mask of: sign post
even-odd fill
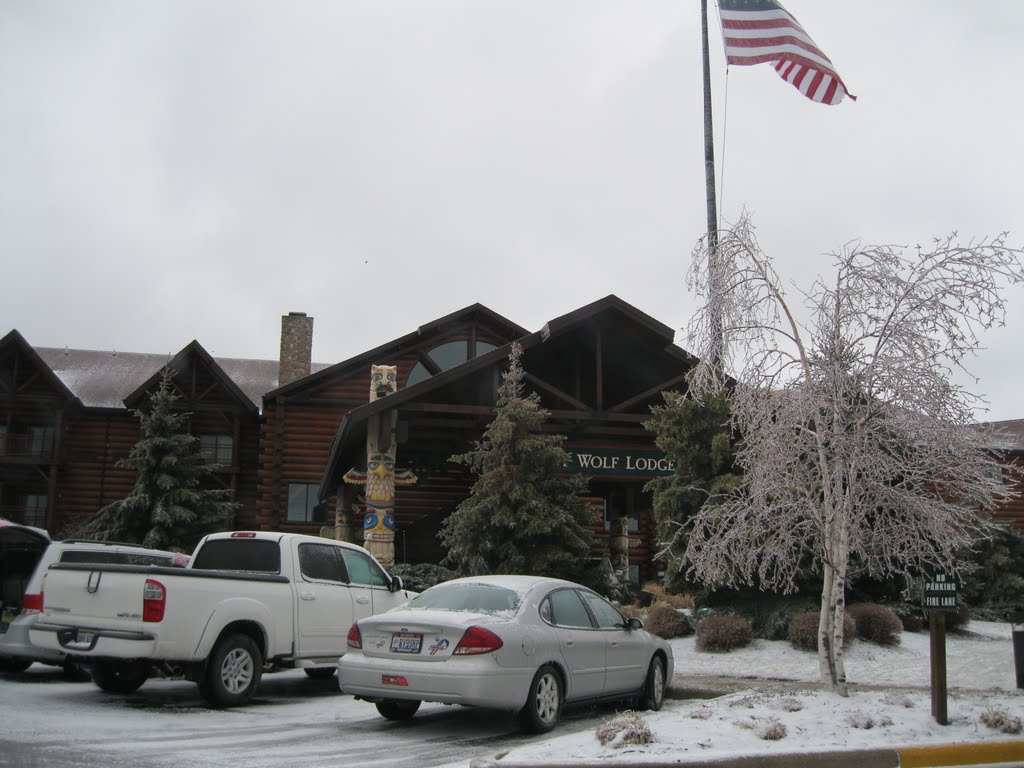
[[[957,583],[949,574],[940,572],[932,575],[924,584],[923,597],[924,607],[929,616],[931,675],[932,714],[937,723],[948,726],[945,627],[945,612],[957,611]]]

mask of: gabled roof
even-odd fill
[[[268,400],[319,385],[326,379],[346,374],[353,369],[363,368],[370,364],[378,362],[380,357],[401,348],[414,345],[425,337],[441,332],[447,327],[455,326],[474,319],[482,320],[513,338],[524,336],[528,333],[525,329],[479,303],[475,303],[457,311],[419,326],[417,330],[338,363],[323,368],[317,372],[284,386],[266,393],[264,399]]]
[[[59,379],[88,407],[122,409],[126,399],[173,358],[173,354],[162,354],[38,347],[36,351]],[[216,363],[252,404],[258,406],[266,392],[277,386],[278,361],[213,357]],[[313,363],[312,370],[321,370],[325,365]]]
[[[214,359],[197,340],[193,340],[163,366],[156,371],[132,392],[124,398],[124,404],[130,408],[136,408],[156,387],[164,369],[169,368],[177,373],[188,369],[191,358],[195,358],[205,365],[221,386],[241,405],[255,416],[258,412],[257,406]]]
[[[332,494],[331,477],[337,477],[340,466],[359,452],[359,440],[365,440],[366,424],[370,417],[397,408],[496,366],[504,366],[510,352],[511,342],[505,345],[385,397],[355,408],[344,416],[332,445],[331,451],[320,486],[321,501]],[[556,338],[568,334],[600,315],[613,315],[625,319],[656,339],[654,345],[659,351],[685,365],[694,365],[698,359],[674,344],[674,333],[672,329],[614,295],[610,295],[550,321],[540,330],[515,339],[524,347],[524,355]]]
[[[55,373],[52,368],[24,338],[17,330],[12,330],[0,340],[0,353],[8,347],[14,346],[28,359],[59,396],[69,402],[80,402],[73,391]]]

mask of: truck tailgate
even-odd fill
[[[44,601],[42,621],[79,626],[91,626],[107,628],[119,628],[125,625],[138,628],[143,619],[143,589],[148,578],[159,579],[158,573],[170,569],[153,566],[130,566],[83,564],[57,564],[48,569],[43,587]]]

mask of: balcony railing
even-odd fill
[[[35,435],[6,434],[0,436],[0,457],[23,458],[46,460],[53,458],[54,454],[54,446],[52,438],[45,438]]]

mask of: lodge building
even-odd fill
[[[467,449],[492,419],[500,380],[513,340],[522,344],[527,384],[551,415],[544,429],[564,436],[573,461],[567,469],[590,478],[585,503],[591,508],[596,555],[606,554],[616,521],[625,520],[629,533],[629,572],[634,581],[653,578],[659,569],[650,494],[643,491],[647,480],[674,470],[644,425],[665,390],[681,390],[696,359],[674,343],[674,330],[613,295],[551,320],[533,333],[477,303],[421,326],[413,332],[332,366],[311,363],[313,319],[299,312],[283,316],[279,360],[247,360],[213,357],[195,340],[173,356],[33,347],[15,329],[0,339],[0,517],[45,527],[57,536],[75,535],[100,507],[129,494],[135,474],[117,466],[140,437],[134,410],[145,404],[167,366],[201,453],[218,466],[214,482],[240,504],[228,528],[317,533],[341,514],[352,518],[358,536],[361,510],[358,487],[341,482],[349,468],[365,466],[367,429],[373,418],[396,413],[397,465],[415,473],[417,482],[397,487],[395,552],[397,562],[439,562],[444,555],[437,535],[444,519],[468,494],[473,478],[448,458]],[[395,365],[398,373],[398,392],[371,403],[369,373],[373,364]],[[1001,512],[1024,527],[1024,501]]]

